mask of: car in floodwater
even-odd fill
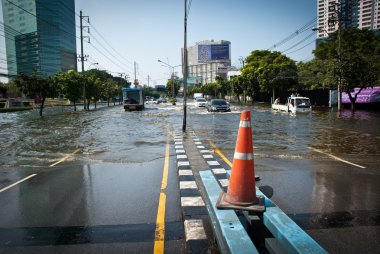
[[[198,97],[195,102],[195,107],[205,107],[207,106],[207,102],[205,98],[201,97]]]
[[[212,99],[207,105],[207,111],[210,112],[229,112],[231,111],[229,103],[226,100],[222,99]]]

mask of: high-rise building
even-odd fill
[[[326,37],[331,33],[337,31],[338,27],[338,22],[330,22],[334,19],[340,18],[342,28],[351,28],[368,29],[378,31],[380,30],[380,1],[376,0],[318,0],[318,36],[317,34],[318,39],[322,39]]]
[[[226,77],[228,69],[231,65],[231,54],[230,56],[231,42],[222,40],[221,41],[207,40],[197,42],[195,46],[188,47],[188,84],[203,84],[215,82],[217,76],[222,76]]]
[[[70,69],[76,69],[77,64],[76,47],[75,6],[74,0],[2,0],[2,4],[4,24],[6,49],[8,71],[8,75],[16,75],[22,73],[28,75],[35,73],[40,75],[49,76],[61,71],[66,71]]]

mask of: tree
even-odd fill
[[[194,93],[202,93],[202,86],[200,85],[195,85],[193,86],[188,86],[187,94],[189,97],[193,97]]]
[[[313,60],[305,63],[301,62],[297,65],[298,71],[299,80],[299,84],[296,90],[306,89],[304,90],[327,89],[333,89],[336,85],[335,81],[332,77],[332,71],[331,64],[328,60],[314,59]]]
[[[298,78],[297,67],[294,61],[279,52],[273,52],[266,50],[255,50],[246,59],[247,64],[245,66],[242,70],[242,77],[249,81],[252,91],[254,91],[254,85],[258,84],[261,92],[273,92],[273,97],[275,91],[287,91],[298,84]],[[247,91],[247,86],[245,89],[245,95]]]
[[[57,85],[58,89],[59,92],[63,94],[68,99],[74,103],[74,111],[76,111],[76,103],[82,96],[83,75],[80,74],[73,70],[69,70],[68,72],[60,72],[55,75],[55,81]]]
[[[41,100],[40,109],[39,113],[41,117],[42,115],[45,101],[47,97],[55,97],[57,94],[57,89],[56,84],[53,79],[54,78],[48,77],[44,77],[33,74],[29,76],[21,74],[16,77],[14,81],[16,85],[20,88],[23,93],[28,96],[34,97],[38,96]]]
[[[373,87],[380,79],[380,36],[369,30],[349,29],[345,29],[341,31],[340,46],[339,48],[339,42],[338,33],[331,34],[329,40],[321,44],[314,50],[315,58],[328,61],[332,69],[331,75],[335,82],[335,84],[340,83],[341,90],[347,93],[351,102],[351,109],[354,110],[356,99],[361,90],[368,87]],[[358,92],[355,93],[355,88],[359,88]]]
[[[8,90],[6,85],[1,82],[0,83],[0,93],[2,96],[3,97],[7,97],[7,90]]]
[[[181,86],[179,79],[175,78],[176,79],[172,79],[168,80],[167,85],[166,83],[165,91],[168,95],[169,97],[173,97],[172,86],[173,83],[174,87],[174,93],[175,95],[178,94],[179,88],[180,90],[180,84]]]
[[[219,88],[217,83],[208,83],[204,84],[201,88],[201,92],[206,95],[212,95],[216,98],[219,92]]]
[[[231,79],[230,83],[232,94],[237,97],[238,103],[240,103],[240,95],[243,94],[244,91],[243,86],[244,88],[242,76],[235,76]]]
[[[94,101],[95,109],[96,107],[96,103],[101,97],[101,83],[102,83],[100,79],[95,76],[97,75],[87,74],[85,77],[87,104],[87,109],[89,109],[89,106],[92,99]]]
[[[230,89],[230,86],[228,80],[225,78],[223,78],[218,76],[214,79],[216,79],[216,83],[218,88],[218,92],[220,93],[223,98],[227,95]]]
[[[101,93],[104,98],[106,98],[107,102],[107,106],[109,106],[109,104],[110,98],[111,98],[115,95],[114,93],[117,89],[117,85],[113,79],[112,78],[108,78],[108,79],[102,82],[101,87]]]

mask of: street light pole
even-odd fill
[[[183,107],[184,113],[182,131],[184,132],[186,131],[187,105],[187,70],[188,72],[187,67],[188,63],[187,62],[187,0],[185,0],[184,3],[184,40],[183,59],[183,74],[184,90],[183,94],[184,96]]]
[[[96,62],[95,63],[91,63],[88,68],[89,71],[91,69],[89,68],[93,65],[98,65],[100,63]]]
[[[169,67],[170,68],[171,76],[171,85],[172,93],[172,97],[175,98],[175,93],[174,78],[174,68],[182,65],[179,65],[173,66],[167,63],[162,61],[159,58],[158,61],[159,62]]]

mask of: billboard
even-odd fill
[[[198,62],[222,61],[224,60],[226,61],[230,60],[229,57],[229,44],[209,44],[207,45],[198,45]]]
[[[191,76],[187,78],[187,83],[190,87],[191,86],[202,84],[202,76],[197,76],[191,77]]]
[[[358,104],[365,103],[379,103],[380,101],[380,86],[376,87],[370,88],[366,88],[364,89],[358,94],[357,98],[356,103],[360,103]],[[342,103],[351,103],[349,97],[347,93],[343,92],[342,95]],[[359,91],[359,88],[355,88],[354,93],[350,93],[352,94],[352,96]]]

